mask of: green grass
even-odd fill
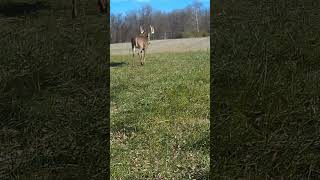
[[[320,3],[308,1],[241,1],[232,3],[216,1],[212,23],[212,74],[214,78],[212,86],[212,141],[212,165],[211,174],[213,178],[219,179],[223,178],[266,179],[274,178],[297,179],[320,179],[320,158],[319,154],[320,142],[320,50],[319,42],[320,38],[319,28],[320,22],[319,9]],[[221,16],[216,15],[224,9]]]
[[[209,60],[209,52],[186,52],[188,53],[153,54],[149,54],[147,58],[145,66],[140,66],[131,67],[132,56],[115,56],[111,57],[111,64],[121,64],[111,68],[111,179],[152,179],[156,178],[169,179],[208,179],[209,171],[209,91],[210,87]],[[138,65],[138,57],[136,61]]]
[[[72,21],[69,1],[46,1],[45,3],[48,7],[32,14],[22,14],[7,16],[0,15],[1,26],[0,31],[0,150],[0,179],[102,179],[107,176],[108,166],[107,149],[109,141],[108,136],[108,68],[106,58],[108,51],[106,17],[100,15],[94,10],[97,6],[86,6],[87,9],[80,8],[80,17]],[[17,6],[19,1],[10,1],[9,6]],[[8,6],[9,1],[0,2],[0,6]],[[26,2],[36,2],[31,0]]]

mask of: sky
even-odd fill
[[[135,10],[139,9],[143,6],[148,4],[151,5],[152,9],[155,10],[159,10],[164,12],[168,12],[173,10],[176,9],[181,9],[193,3],[193,0],[110,0],[110,8],[111,14],[125,13],[131,10]],[[210,0],[196,0],[202,3],[203,7],[209,8],[210,6]]]

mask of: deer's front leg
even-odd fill
[[[134,57],[135,51],[135,47],[133,47],[132,50],[133,54],[132,61],[132,66],[134,66]]]
[[[143,49],[141,49],[140,52],[140,64],[143,65],[142,61],[143,59]]]
[[[146,49],[146,47],[143,52],[143,62],[142,60],[141,65],[144,65],[145,63]]]

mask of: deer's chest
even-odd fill
[[[139,49],[143,49],[147,47],[148,46],[148,42],[142,41],[138,41],[138,43],[137,44]]]

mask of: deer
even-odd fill
[[[141,26],[140,27],[140,34],[132,38],[131,37],[131,41],[133,56],[132,64],[134,67],[134,55],[137,48],[138,50],[138,54],[140,58],[140,62],[142,66],[144,65],[145,61],[146,51],[148,47],[149,43],[150,45],[150,40],[151,34],[154,34],[154,29],[150,24],[150,32],[145,32]]]

